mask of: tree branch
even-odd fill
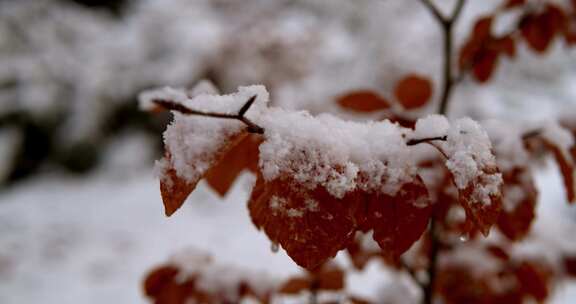
[[[248,132],[258,134],[264,134],[264,129],[251,121],[245,115],[255,101],[257,96],[255,95],[250,97],[246,102],[241,108],[237,114],[229,114],[209,112],[200,111],[191,109],[181,104],[171,101],[167,100],[159,99],[152,100],[152,102],[161,107],[168,110],[172,110],[187,115],[193,115],[217,118],[238,120],[244,123],[247,127]]]
[[[439,23],[445,23],[448,21],[442,14],[438,8],[433,4],[431,0],[420,0],[428,9]]]
[[[443,16],[435,5],[429,0],[419,0],[426,6],[437,21],[441,28],[443,36],[443,65],[442,78],[443,86],[439,106],[438,113],[442,115],[446,115],[448,111],[448,107],[453,89],[456,80],[453,75],[452,58],[453,60],[453,28],[462,13],[466,0],[458,0],[449,18]],[[431,217],[429,230],[430,240],[430,249],[428,269],[428,282],[423,287],[423,304],[432,304],[434,296],[437,267],[437,262],[439,251],[439,241],[437,233],[437,223]],[[436,147],[446,157],[442,150],[429,141],[426,142]]]

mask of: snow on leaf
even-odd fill
[[[260,174],[253,189],[248,206],[252,220],[256,227],[263,230],[272,242],[280,244],[297,264],[307,269],[315,269],[346,246],[350,239],[354,236],[355,224],[353,213],[354,202],[346,198],[340,199],[333,197],[324,187],[317,187],[311,191],[289,176],[277,178],[267,182]],[[319,205],[311,210],[307,201],[316,201]],[[298,216],[294,216],[296,210]]]
[[[459,193],[459,202],[465,210],[467,218],[473,222],[483,235],[487,235],[491,226],[496,222],[502,205],[501,198],[503,180],[496,163],[496,159],[492,151],[492,146],[487,134],[478,123],[468,118],[463,118],[455,121],[451,124],[447,134],[447,141],[434,144],[447,156],[446,165],[452,176],[453,181]],[[445,127],[447,123],[442,121],[447,119],[437,115],[432,115],[422,119],[422,123],[416,125],[415,134],[426,132],[419,129],[430,124],[425,121],[434,121],[434,125],[441,125]]]
[[[228,119],[220,119],[196,115],[185,115],[175,112],[173,121],[164,133],[164,140],[168,155],[156,164],[161,180],[161,191],[165,207],[166,214],[170,215],[178,209],[199,181],[221,160],[225,157],[227,152],[231,149],[247,135],[246,126],[240,121]],[[196,110],[214,113],[235,114],[241,109],[252,96],[257,96],[256,101],[245,115],[250,118],[258,117],[268,100],[268,94],[263,86],[251,86],[249,87],[240,87],[238,93],[227,95],[216,95],[202,94],[189,98],[186,91],[167,88],[157,91],[147,92],[141,95],[141,103],[148,104],[157,100],[167,100]],[[226,180],[216,186],[217,191],[224,192],[227,183],[231,183],[230,176],[225,176]]]

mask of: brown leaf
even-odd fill
[[[566,27],[566,17],[563,11],[558,7],[551,4],[547,4],[545,9],[543,12],[536,14],[531,14],[524,16],[519,25],[522,35],[530,47],[535,51],[539,53],[544,53],[548,49],[556,35],[562,33]]]
[[[172,166],[164,172],[160,182],[160,190],[165,210],[165,215],[170,216],[181,207],[185,200],[194,189],[197,183],[191,183],[182,178],[177,175],[176,171]],[[169,163],[171,157],[170,153],[167,150],[165,158]]]
[[[239,143],[235,145],[223,156],[221,160],[208,170],[205,176],[208,185],[218,193],[222,197],[227,193],[236,179],[243,170],[247,169],[252,172],[256,173],[258,169],[258,164],[259,146],[262,141],[261,136],[250,134],[242,139]]]
[[[284,294],[299,294],[300,292],[310,290],[312,283],[311,279],[307,277],[296,277],[294,278],[290,278],[289,280],[282,284],[278,291],[279,293]]]
[[[503,200],[505,206],[512,205],[507,208],[505,207],[499,216],[497,225],[500,231],[508,238],[513,241],[519,240],[526,236],[529,231],[535,216],[535,211],[538,193],[532,178],[527,169],[520,168],[504,174],[504,183]],[[520,193],[522,197],[517,197]]]
[[[163,160],[165,165],[161,174],[160,183],[160,190],[165,210],[166,216],[170,216],[182,206],[188,196],[195,188],[197,184],[203,176],[195,180],[188,180],[178,175],[177,171],[173,166],[171,160],[171,153],[167,150]],[[212,167],[216,165],[226,156],[227,152],[244,139],[248,132],[241,132],[243,133],[231,135],[219,145],[219,150],[215,151],[212,155],[206,156],[210,161]],[[217,185],[222,191],[226,185],[224,182]],[[213,172],[213,181],[216,177]],[[191,168],[196,164],[190,164]],[[227,181],[231,183],[233,181]],[[227,176],[226,178],[231,178]]]
[[[272,242],[280,244],[297,264],[307,269],[315,269],[346,246],[354,234],[355,228],[355,221],[352,215],[354,209],[355,201],[348,198],[336,199],[324,188],[307,189],[288,176],[269,181],[265,181],[263,177],[259,175],[256,184],[253,189],[248,206],[252,220],[256,227],[263,230]]]
[[[493,43],[495,48],[499,53],[507,55],[510,58],[514,58],[516,55],[516,46],[514,41],[512,37],[510,36],[506,36],[499,38],[495,39]]]
[[[485,49],[481,52],[478,52],[475,57],[473,65],[473,73],[476,79],[477,80],[482,83],[488,81],[491,77],[497,65],[498,61],[498,54],[496,51]]]
[[[427,78],[416,74],[412,74],[405,77],[397,83],[395,90],[395,96],[405,109],[412,109],[424,106],[430,99],[432,95],[432,90],[433,90],[431,81]]]
[[[147,296],[151,297],[155,297],[160,294],[167,284],[171,283],[179,272],[177,268],[173,266],[167,265],[155,269],[148,273],[143,284],[144,292]]]
[[[334,263],[327,263],[319,270],[321,271],[313,272],[312,274],[316,283],[316,289],[320,290],[329,291],[336,291],[343,290],[345,286],[345,275],[343,270]]]
[[[516,270],[516,275],[520,283],[520,286],[524,294],[530,295],[540,302],[544,301],[548,297],[549,293],[549,289],[548,285],[549,281],[549,275],[545,268],[541,265],[531,262],[525,261],[518,266]]]
[[[383,98],[378,94],[372,91],[366,90],[359,90],[357,91],[353,91],[345,95],[341,96],[337,99],[338,104],[343,108],[357,112],[372,112],[381,110],[389,108],[390,104],[387,100]]]
[[[484,41],[488,39],[492,36],[491,34],[491,30],[493,22],[493,16],[486,16],[477,20],[474,26],[473,33],[473,39],[477,41]]]
[[[576,256],[565,256],[563,259],[564,265],[564,269],[567,274],[573,277],[576,277]]]
[[[511,8],[521,6],[525,4],[526,0],[508,0],[505,6],[505,8]]]
[[[496,195],[490,195],[490,202],[487,204],[486,202],[480,201],[475,193],[477,187],[485,185],[486,180],[490,180],[489,176],[500,173],[496,167],[488,167],[483,169],[484,174],[479,176],[474,182],[472,182],[464,189],[459,190],[459,201],[466,213],[466,218],[472,220],[479,231],[485,236],[487,236],[492,225],[496,223],[502,208],[502,199],[500,194]]]
[[[366,231],[373,230],[373,238],[379,245],[382,250],[382,254],[392,261],[395,261],[417,241],[426,230],[431,213],[431,207],[428,196],[428,192],[420,177],[413,182],[405,184],[395,197],[383,194],[366,193],[362,194],[362,200],[364,203],[358,210],[357,220],[361,229]]]
[[[553,152],[555,159],[560,169],[563,179],[567,197],[568,202],[572,203],[576,202],[576,180],[574,175],[576,171],[574,161],[571,157],[570,152],[560,148],[556,145],[551,142],[544,139],[544,142],[547,148]]]

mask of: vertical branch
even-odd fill
[[[438,114],[446,115],[448,111],[448,107],[455,82],[452,65],[453,61],[453,33],[454,26],[460,16],[466,1],[467,0],[458,0],[450,16],[443,16],[438,7],[433,4],[431,0],[420,0],[425,7],[429,10],[441,28],[443,37],[443,61],[442,80],[443,86],[439,105]],[[430,242],[429,263],[427,272],[428,274],[428,280],[427,284],[423,284],[423,304],[432,304],[433,302],[437,269],[437,263],[440,246],[437,233],[438,225],[432,217],[430,224],[429,232]]]

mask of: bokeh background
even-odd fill
[[[224,92],[234,91],[238,85],[262,83],[271,91],[273,105],[315,113],[328,112],[350,119],[367,119],[342,112],[333,100],[351,89],[371,89],[389,95],[397,79],[414,71],[438,82],[442,63],[440,32],[429,12],[415,0],[5,0],[0,1],[0,303],[145,303],[139,284],[147,271],[176,253],[190,247],[209,253],[220,261],[281,277],[300,271],[283,252],[272,253],[268,239],[251,225],[245,203],[253,178],[246,173],[223,200],[201,184],[180,213],[167,220],[164,216],[153,164],[162,152],[162,132],[171,117],[167,113],[151,114],[138,110],[137,97],[142,90],[159,86],[190,87],[203,78],[211,81]],[[478,119],[494,118],[515,121],[534,121],[567,117],[576,113],[576,53],[557,41],[545,56],[538,56],[521,47],[515,61],[502,61],[494,80],[483,86],[465,78],[455,91],[450,116],[466,115]],[[576,227],[576,208],[568,208],[554,163],[544,160],[538,167],[537,181],[541,191],[540,216],[536,225],[561,241],[574,242],[565,232]],[[353,275],[350,283],[362,294],[381,298],[392,297],[391,288],[406,290],[402,299],[389,299],[395,303],[409,303],[415,290],[390,276],[390,271],[375,263],[366,272]],[[466,37],[475,18],[494,9],[500,0],[469,1],[457,29],[457,45]],[[551,303],[569,303],[576,300],[576,289],[571,283],[557,287]],[[510,25],[504,17],[496,29],[504,32]],[[438,0],[442,7],[449,8],[454,1]],[[437,105],[432,104],[419,114],[432,113]]]

